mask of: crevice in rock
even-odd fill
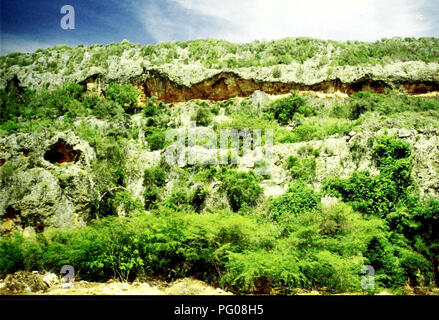
[[[76,162],[77,162],[82,152],[78,150],[74,150],[72,146],[68,145],[64,140],[60,139],[57,143],[53,144],[48,151],[47,150],[44,156],[44,159],[52,163]]]
[[[14,220],[14,219],[18,212],[11,206],[8,206],[6,210],[6,215],[5,213],[4,219],[13,220]]]
[[[10,204],[6,209],[6,213],[3,217],[2,230],[2,235],[6,235],[10,234],[13,230],[15,225],[15,222],[20,222],[20,217],[19,219],[20,212],[19,210],[15,210]]]
[[[386,89],[404,89],[410,94],[415,94],[439,91],[439,83],[429,81],[417,82],[403,82],[390,84],[382,80],[374,80],[367,76],[350,83],[345,83],[338,79],[324,81],[315,84],[309,85],[297,83],[288,83],[276,81],[263,81],[244,79],[232,72],[222,72],[191,86],[187,86],[181,85],[169,79],[166,74],[155,71],[150,71],[147,79],[143,81],[134,81],[136,86],[142,90],[145,97],[150,97],[154,96],[167,103],[184,102],[194,99],[207,99],[215,101],[221,101],[236,97],[248,97],[256,91],[262,91],[268,94],[284,94],[288,93],[292,90],[307,91],[315,91],[327,93],[338,91],[350,95],[356,92],[366,90],[372,90],[378,93],[384,93]]]
[[[95,74],[90,76],[84,80],[78,83],[83,86],[84,90],[93,92],[99,95],[103,94],[102,93],[101,84],[101,78],[100,74]]]
[[[45,227],[43,223],[39,221],[38,220],[35,227],[35,231],[38,233],[40,233],[44,231]]]
[[[23,94],[24,91],[18,78],[17,75],[13,75],[15,76],[10,80],[8,82],[6,87],[6,91],[9,92],[15,92],[19,94]]]
[[[21,151],[24,157],[28,157],[30,152],[30,150],[26,149],[22,149],[21,148],[20,153]]]
[[[399,85],[403,88],[408,92],[412,94],[423,94],[431,92],[438,91],[439,87],[438,83],[437,83],[430,81],[419,81],[415,82],[403,82]]]

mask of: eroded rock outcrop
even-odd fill
[[[359,91],[372,90],[378,93],[383,93],[388,89],[404,89],[410,94],[417,94],[435,91],[439,91],[439,82],[426,81],[393,83],[380,80],[376,80],[366,76],[355,80],[351,82],[344,82],[338,78],[310,84],[291,82],[269,81],[265,81],[250,79],[245,79],[238,74],[233,72],[222,72],[202,81],[189,86],[183,85],[171,80],[166,74],[156,72],[152,72],[144,82],[137,82],[137,87],[141,88],[145,97],[155,97],[167,103],[188,101],[194,99],[206,99],[216,101],[225,100],[236,97],[248,97],[258,90],[270,94],[284,94],[288,93],[292,90],[321,92],[328,93],[338,91],[349,95]]]
[[[8,160],[2,168],[0,195],[0,225],[2,233],[9,233],[15,230],[20,230],[28,232],[41,232],[48,226],[68,227],[77,224],[86,223],[92,185],[89,174],[91,161],[96,157],[93,150],[86,142],[81,140],[71,132],[59,132],[50,137],[45,134],[15,134],[4,137],[0,141],[0,156]],[[27,156],[24,155],[22,150],[27,150]]]

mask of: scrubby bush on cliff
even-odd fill
[[[273,78],[280,78],[282,74],[281,69],[279,67],[275,67],[273,70],[272,74]]]
[[[365,213],[376,214],[386,217],[395,207],[397,203],[405,198],[407,188],[411,182],[410,174],[411,170],[410,145],[393,137],[382,136],[378,138],[373,154],[378,167],[381,171],[380,175],[372,178],[368,172],[355,172],[350,178],[346,179],[335,178],[326,182],[326,188],[330,193],[340,195],[344,200],[353,202],[355,207],[359,210]]]
[[[150,151],[154,151],[163,149],[165,147],[166,143],[166,132],[158,128],[149,128],[145,133],[146,136],[145,139],[148,143],[150,150]]]
[[[312,210],[300,209],[295,214],[283,213],[286,218],[271,223],[253,216],[243,216],[230,213],[200,214],[176,212],[164,207],[149,214],[140,213],[133,217],[125,218],[104,218],[85,227],[66,230],[47,230],[34,239],[27,239],[15,236],[0,238],[0,275],[22,269],[28,270],[43,269],[58,273],[62,265],[69,264],[74,266],[78,278],[86,280],[105,280],[115,277],[125,281],[144,276],[157,276],[167,279],[191,276],[221,284],[226,288],[242,293],[294,293],[298,288],[324,290],[329,293],[352,292],[361,291],[361,267],[365,264],[371,264],[376,270],[375,285],[377,290],[387,287],[404,285],[408,277],[420,284],[430,284],[432,265],[418,252],[411,249],[408,241],[389,232],[383,220],[377,217],[364,217],[343,203],[319,206],[313,200]],[[427,235],[435,236],[429,226],[424,226]],[[297,197],[304,196],[304,192],[298,192]]]
[[[426,98],[413,97],[406,94],[402,94],[398,92],[391,92],[387,95],[382,94],[378,94],[373,91],[360,91],[351,95],[351,96],[346,106],[340,107],[349,113],[349,118],[354,120],[359,118],[363,114],[367,112],[376,112],[382,115],[386,115],[386,116],[402,112],[421,112],[431,110],[439,111],[439,99],[435,98]]]
[[[373,177],[367,172],[356,172],[348,179],[335,178],[327,180],[324,184],[324,189],[331,194],[340,196],[343,200],[351,203],[356,210],[371,215],[380,216],[385,220],[391,231],[391,238],[378,241],[369,247],[367,256],[371,264],[380,268],[378,279],[387,286],[402,285],[409,277],[412,284],[428,284],[434,278],[434,267],[438,256],[437,239],[431,239],[431,230],[438,227],[438,207],[435,200],[425,203],[420,200],[418,195],[410,194],[411,178],[411,154],[409,144],[394,137],[380,136],[375,145],[373,156],[380,171],[379,175]],[[427,219],[432,228],[427,231],[421,227],[420,221]]]
[[[135,87],[129,84],[110,83],[106,89],[106,96],[113,101],[118,102],[122,106],[129,109],[137,107],[138,102],[137,101],[139,93]]]
[[[259,197],[262,192],[262,189],[259,185],[260,178],[256,176],[253,170],[247,173],[224,169],[221,174],[222,186],[223,190],[227,193],[228,199],[233,211],[239,211],[242,207],[247,206],[251,206],[255,205]]]
[[[308,157],[301,159],[293,156],[289,156],[286,161],[285,164],[290,173],[292,178],[305,181],[311,181],[315,177],[316,169],[316,161],[314,157]]]
[[[213,118],[212,112],[209,106],[206,102],[201,102],[203,103],[198,104],[196,108],[195,109],[194,114],[191,118],[192,121],[195,121],[197,126],[207,126],[212,122],[212,118]]]
[[[6,275],[14,272],[18,270],[23,270],[25,265],[24,261],[26,259],[25,255],[23,251],[24,247],[23,246],[25,241],[23,237],[17,233],[15,233],[10,237],[0,237],[0,275]]]
[[[258,293],[293,293],[299,288],[325,288],[330,292],[352,292],[361,290],[361,282],[360,269],[367,260],[358,252],[366,252],[369,243],[376,237],[387,237],[386,233],[380,228],[384,225],[379,218],[365,219],[359,214],[354,212],[347,204],[339,203],[320,208],[312,204],[313,210],[301,210],[294,214],[288,214],[288,219],[283,219],[278,222],[285,231],[281,233],[282,237],[278,239],[270,250],[260,250],[248,249],[243,252],[231,253],[226,263],[227,272],[221,280],[224,285],[240,291]],[[377,288],[382,284],[376,283]]]
[[[308,116],[308,109],[306,106],[306,99],[302,97],[298,96],[293,91],[290,96],[285,98],[279,99],[271,103],[268,112],[269,116],[273,119],[276,119],[282,125],[286,125],[292,120],[295,113],[302,113]]]
[[[195,214],[184,215],[163,209],[160,214],[141,215],[131,218],[106,218],[82,228],[73,228],[67,231],[53,230],[35,240],[8,237],[0,239],[0,247],[1,275],[25,268],[23,262],[31,251],[26,250],[26,245],[44,250],[33,250],[34,254],[26,267],[27,271],[37,267],[58,273],[62,265],[67,264],[74,266],[78,278],[88,280],[104,280],[114,277],[123,280],[132,280],[138,276],[159,276],[168,279],[189,276],[196,276],[205,280],[218,281],[228,253],[241,251],[247,247],[260,248],[273,240],[270,226],[258,224],[254,218],[221,213],[201,215]]]
[[[143,179],[144,193],[145,208],[149,209],[157,207],[158,203],[160,199],[160,192],[161,188],[165,185],[167,177],[166,173],[163,168],[157,166],[152,168],[145,170]]]
[[[330,193],[341,196],[346,201],[354,202],[354,207],[365,213],[376,214],[386,217],[395,207],[399,201],[404,200],[406,195],[406,191],[411,182],[411,167],[410,148],[409,144],[393,137],[383,136],[378,138],[373,154],[378,167],[380,170],[380,175],[373,177],[367,172],[355,172],[349,179],[332,178],[325,183],[326,189]]]
[[[124,115],[124,110],[121,105],[114,101],[106,99],[99,99],[95,102],[97,103],[91,107],[92,111],[92,114],[98,118],[104,119],[115,118],[120,118]]]

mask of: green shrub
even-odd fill
[[[114,101],[105,99],[98,99],[95,104],[92,108],[92,114],[99,118],[104,119],[109,119],[120,118],[124,114],[124,110],[121,105]]]
[[[302,97],[298,96],[293,91],[290,96],[285,98],[279,99],[271,103],[268,112],[271,118],[276,119],[282,125],[286,125],[292,120],[295,113],[299,112],[299,109],[307,112],[308,108],[304,108],[306,103],[306,99]]]
[[[113,200],[112,198],[112,204],[114,208],[118,207],[123,206],[123,209],[129,214],[132,212],[138,211],[142,211],[143,207],[142,203],[138,200],[134,199],[132,193],[126,190],[122,190],[124,191],[118,191],[115,195]]]
[[[308,187],[302,182],[296,182],[286,191],[284,195],[272,200],[272,207],[271,211],[270,218],[275,221],[282,215],[295,215],[305,211],[314,210],[320,202],[320,196],[312,188]]]
[[[379,136],[373,154],[375,160],[380,171],[380,175],[372,178],[368,172],[355,172],[350,178],[346,179],[335,178],[327,180],[324,184],[327,191],[331,194],[340,196],[346,201],[352,202],[355,208],[365,213],[372,214],[377,214],[386,217],[391,211],[395,209],[397,202],[405,199],[407,187],[411,184],[411,169],[410,146],[406,143],[393,137],[383,136]]]
[[[64,90],[71,98],[75,99],[80,100],[81,97],[84,90],[84,87],[81,85],[75,83],[71,83],[64,87]]]
[[[249,250],[242,253],[230,253],[225,267],[230,271],[224,275],[221,280],[222,285],[226,286],[239,292],[246,292],[260,294],[266,294],[275,293],[276,288],[285,290],[287,294],[292,288],[305,287],[308,285],[308,280],[301,271],[298,257],[294,251],[286,252],[280,251],[268,252],[264,250],[257,251]]]
[[[308,182],[312,180],[315,176],[316,172],[316,162],[315,157],[310,157],[302,159],[298,159],[298,157],[290,156],[286,159],[285,164],[286,168],[288,169],[293,179],[303,180]]]
[[[242,207],[247,206],[251,206],[255,205],[259,197],[263,190],[258,183],[261,180],[251,171],[248,173],[241,172],[237,172],[233,170],[223,170],[221,175],[222,185],[222,189],[226,192],[231,206],[233,211],[239,211]]]
[[[347,107],[351,114],[351,119],[355,120],[359,118],[362,114],[369,111],[373,111],[377,109],[383,101],[383,96],[375,93],[374,91],[360,91],[351,95],[349,103]]]
[[[23,252],[23,248],[24,238],[20,235],[18,233],[14,233],[11,237],[0,237],[0,275],[6,275],[14,272],[18,270],[24,270],[26,256]]]
[[[126,108],[133,108],[137,107],[138,92],[136,88],[129,84],[124,84],[110,83],[106,89],[106,94],[107,98],[114,101],[118,103],[122,106]]]
[[[282,72],[280,68],[279,67],[275,67],[272,72],[273,79],[274,78],[280,78],[282,74]]]
[[[207,103],[201,103],[203,104],[197,106],[195,110],[195,113],[191,118],[192,121],[195,121],[197,126],[208,126],[212,121],[212,113]]]
[[[165,185],[167,177],[166,173],[163,168],[158,166],[148,169],[146,169],[144,173],[144,177],[143,181],[144,191],[145,209],[151,209],[157,207],[158,203],[160,199],[160,189]]]
[[[205,187],[202,185],[198,185],[193,192],[191,196],[191,204],[193,208],[196,212],[200,212],[203,208],[205,201],[209,194],[209,190]]]
[[[165,148],[166,142],[166,134],[163,130],[156,128],[152,129],[151,129],[146,132],[145,131],[146,137],[147,138],[145,138],[148,143],[151,152],[152,151],[160,150],[164,148]]]
[[[347,105],[343,106],[344,110],[349,112],[349,118],[354,120],[359,118],[363,114],[367,112],[376,112],[382,115],[388,116],[396,113],[413,111],[416,112],[420,112],[430,110],[439,110],[439,100],[435,98],[429,99],[414,97],[396,92],[391,92],[387,95],[382,94],[378,94],[373,91],[359,91],[359,92],[352,94]]]

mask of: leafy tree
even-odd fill
[[[122,106],[129,109],[136,108],[138,105],[138,97],[139,93],[135,87],[129,84],[124,84],[110,83],[106,89],[106,94],[108,98],[118,103]]]
[[[271,103],[268,112],[271,118],[276,119],[282,125],[286,125],[292,120],[295,113],[299,112],[300,108],[305,106],[306,102],[306,99],[297,95],[295,92],[292,92],[290,96],[285,98],[279,99]]]

